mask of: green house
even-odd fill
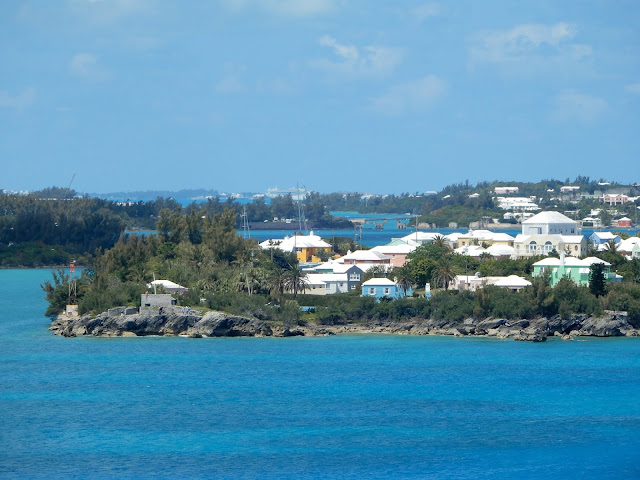
[[[604,265],[603,273],[607,282],[614,282],[618,280],[618,276],[610,271],[611,264],[595,257],[589,257],[584,259],[580,259],[573,257],[566,257],[562,256],[562,258],[548,257],[533,264],[533,269],[532,276],[534,277],[543,275],[548,271],[550,275],[551,286],[555,286],[561,278],[567,277],[574,281],[577,285],[588,286],[591,267],[593,264],[600,263]]]

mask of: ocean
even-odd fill
[[[134,478],[311,479],[640,479],[640,339],[615,338],[535,343],[482,338],[422,337],[383,335],[337,336],[313,338],[61,338],[48,331],[49,320],[42,315],[46,306],[39,284],[51,275],[47,270],[0,270],[0,479]]]

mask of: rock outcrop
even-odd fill
[[[138,313],[130,309],[112,309],[97,316],[71,317],[60,315],[49,328],[59,335],[70,337],[82,335],[107,336],[155,336],[224,337],[251,336],[264,337],[318,336],[340,334],[385,333],[391,334],[424,335],[484,336],[522,341],[543,342],[550,336],[557,336],[567,341],[580,336],[608,337],[613,336],[640,336],[640,325],[630,321],[626,314],[617,312],[597,317],[589,317],[585,315],[574,315],[566,319],[558,315],[548,318],[541,317],[532,319],[512,320],[497,318],[474,319],[470,318],[460,322],[429,318],[415,318],[405,321],[377,321],[362,323],[347,323],[339,325],[309,325],[290,328],[275,323],[217,312],[186,312],[176,307],[161,311],[155,310]]]

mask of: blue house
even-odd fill
[[[607,243],[612,240],[617,244],[621,241],[620,236],[616,235],[611,232],[594,232],[588,239],[591,244],[599,250],[607,249],[606,248]]]
[[[405,297],[405,291],[395,282],[386,278],[372,278],[362,284],[362,297],[374,297],[378,299],[383,298],[400,298]],[[406,295],[412,295],[412,290],[410,286],[406,291]]]

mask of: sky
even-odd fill
[[[640,182],[640,1],[538,0],[534,1],[460,0],[445,2],[362,0],[216,0],[179,2],[166,0],[3,0],[0,6],[0,188],[20,191],[68,185],[80,192],[104,193],[115,191],[213,189],[223,192],[263,192],[272,187],[289,188],[297,185],[321,192],[354,191],[373,193],[423,192],[466,181],[572,179],[579,175],[625,183]]]

